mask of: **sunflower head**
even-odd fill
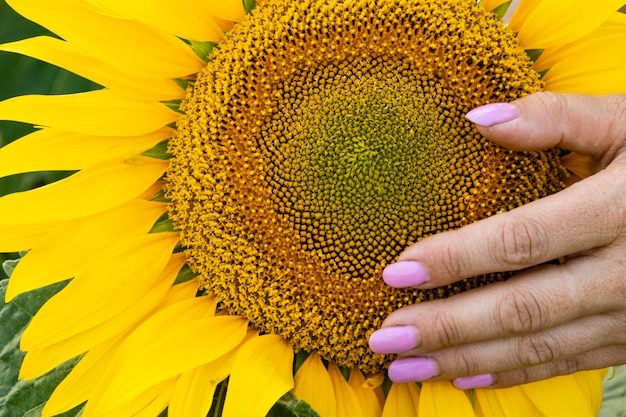
[[[504,149],[485,140],[463,116],[474,107],[491,102],[510,101],[542,89],[541,79],[513,34],[504,28],[498,18],[469,0],[408,1],[404,0],[300,1],[273,0],[265,2],[227,34],[188,90],[182,108],[184,114],[170,143],[171,160],[167,187],[170,215],[179,229],[190,267],[199,274],[203,289],[216,295],[223,309],[248,318],[261,332],[280,334],[296,348],[314,352],[329,360],[368,372],[380,370],[387,358],[369,352],[367,338],[393,310],[413,303],[445,296],[507,277],[505,273],[479,277],[446,288],[424,291],[391,289],[382,283],[381,272],[407,246],[435,233],[451,230],[561,190],[563,171],[555,151],[525,153]]]

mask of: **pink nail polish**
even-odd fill
[[[389,378],[394,382],[401,383],[427,380],[439,374],[439,369],[437,364],[434,360],[427,358],[406,358],[396,360],[390,364],[388,371]]]
[[[487,127],[501,123],[510,121],[517,118],[520,115],[519,110],[515,105],[508,103],[493,103],[491,104],[483,105],[468,112],[465,117],[472,122],[479,125]]]
[[[426,269],[421,263],[413,261],[401,261],[388,265],[383,271],[382,276],[384,281],[390,286],[398,288],[403,288],[421,285],[422,284],[428,281],[428,275]]]
[[[457,378],[453,380],[453,385],[457,388],[463,390],[478,388],[482,388],[487,387],[493,385],[494,381],[494,376],[491,374],[482,374],[480,375],[476,375],[474,376]]]
[[[404,352],[414,348],[421,344],[421,338],[418,330],[412,326],[395,326],[393,327],[388,327],[377,330],[369,337],[369,345],[372,350],[373,351],[380,354],[388,354]]]

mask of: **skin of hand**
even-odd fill
[[[397,354],[397,359],[389,367],[389,377],[397,382],[451,379],[457,388],[464,389],[483,387],[501,388],[570,373],[626,363],[626,95],[593,96],[549,93],[536,93],[511,103],[490,104],[474,110],[466,115],[485,137],[508,148],[532,151],[556,146],[588,156],[592,164],[592,175],[553,195],[453,231],[441,233],[423,240],[404,251],[398,261],[385,269],[383,277],[387,284],[397,287],[434,288],[485,273],[524,270],[507,281],[486,286],[444,299],[421,303],[396,310],[370,338],[370,347],[377,353]],[[544,264],[559,257],[566,260],[560,264]]]

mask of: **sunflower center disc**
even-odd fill
[[[367,372],[380,370],[389,359],[369,352],[367,338],[393,310],[416,302],[445,296],[507,277],[505,273],[479,277],[439,290],[422,291],[390,289],[382,282],[381,271],[407,246],[427,236],[464,225],[560,190],[562,169],[555,152],[523,153],[502,149],[484,140],[462,116],[472,108],[493,101],[510,101],[541,89],[541,83],[526,55],[496,17],[476,5],[474,0],[399,0],[305,1],[267,0],[228,34],[188,92],[177,134],[170,142],[171,160],[167,186],[171,217],[180,231],[190,267],[199,274],[204,289],[216,295],[229,313],[242,315],[263,332],[281,334],[294,348],[317,352],[326,359]]]

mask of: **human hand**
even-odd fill
[[[389,377],[396,382],[453,379],[457,388],[505,387],[588,369],[626,363],[626,95],[594,96],[536,93],[510,104],[487,105],[467,114],[483,135],[501,145],[518,150],[537,150],[557,146],[589,157],[593,175],[556,194],[456,230],[432,236],[408,248],[399,258],[399,262],[386,268],[382,278],[393,287],[435,288],[484,273],[520,270],[535,266],[506,281],[473,290],[445,299],[421,303],[403,308],[390,315],[370,339],[370,346],[374,352],[399,355],[389,368]],[[567,260],[561,264],[540,264],[563,257]]]

